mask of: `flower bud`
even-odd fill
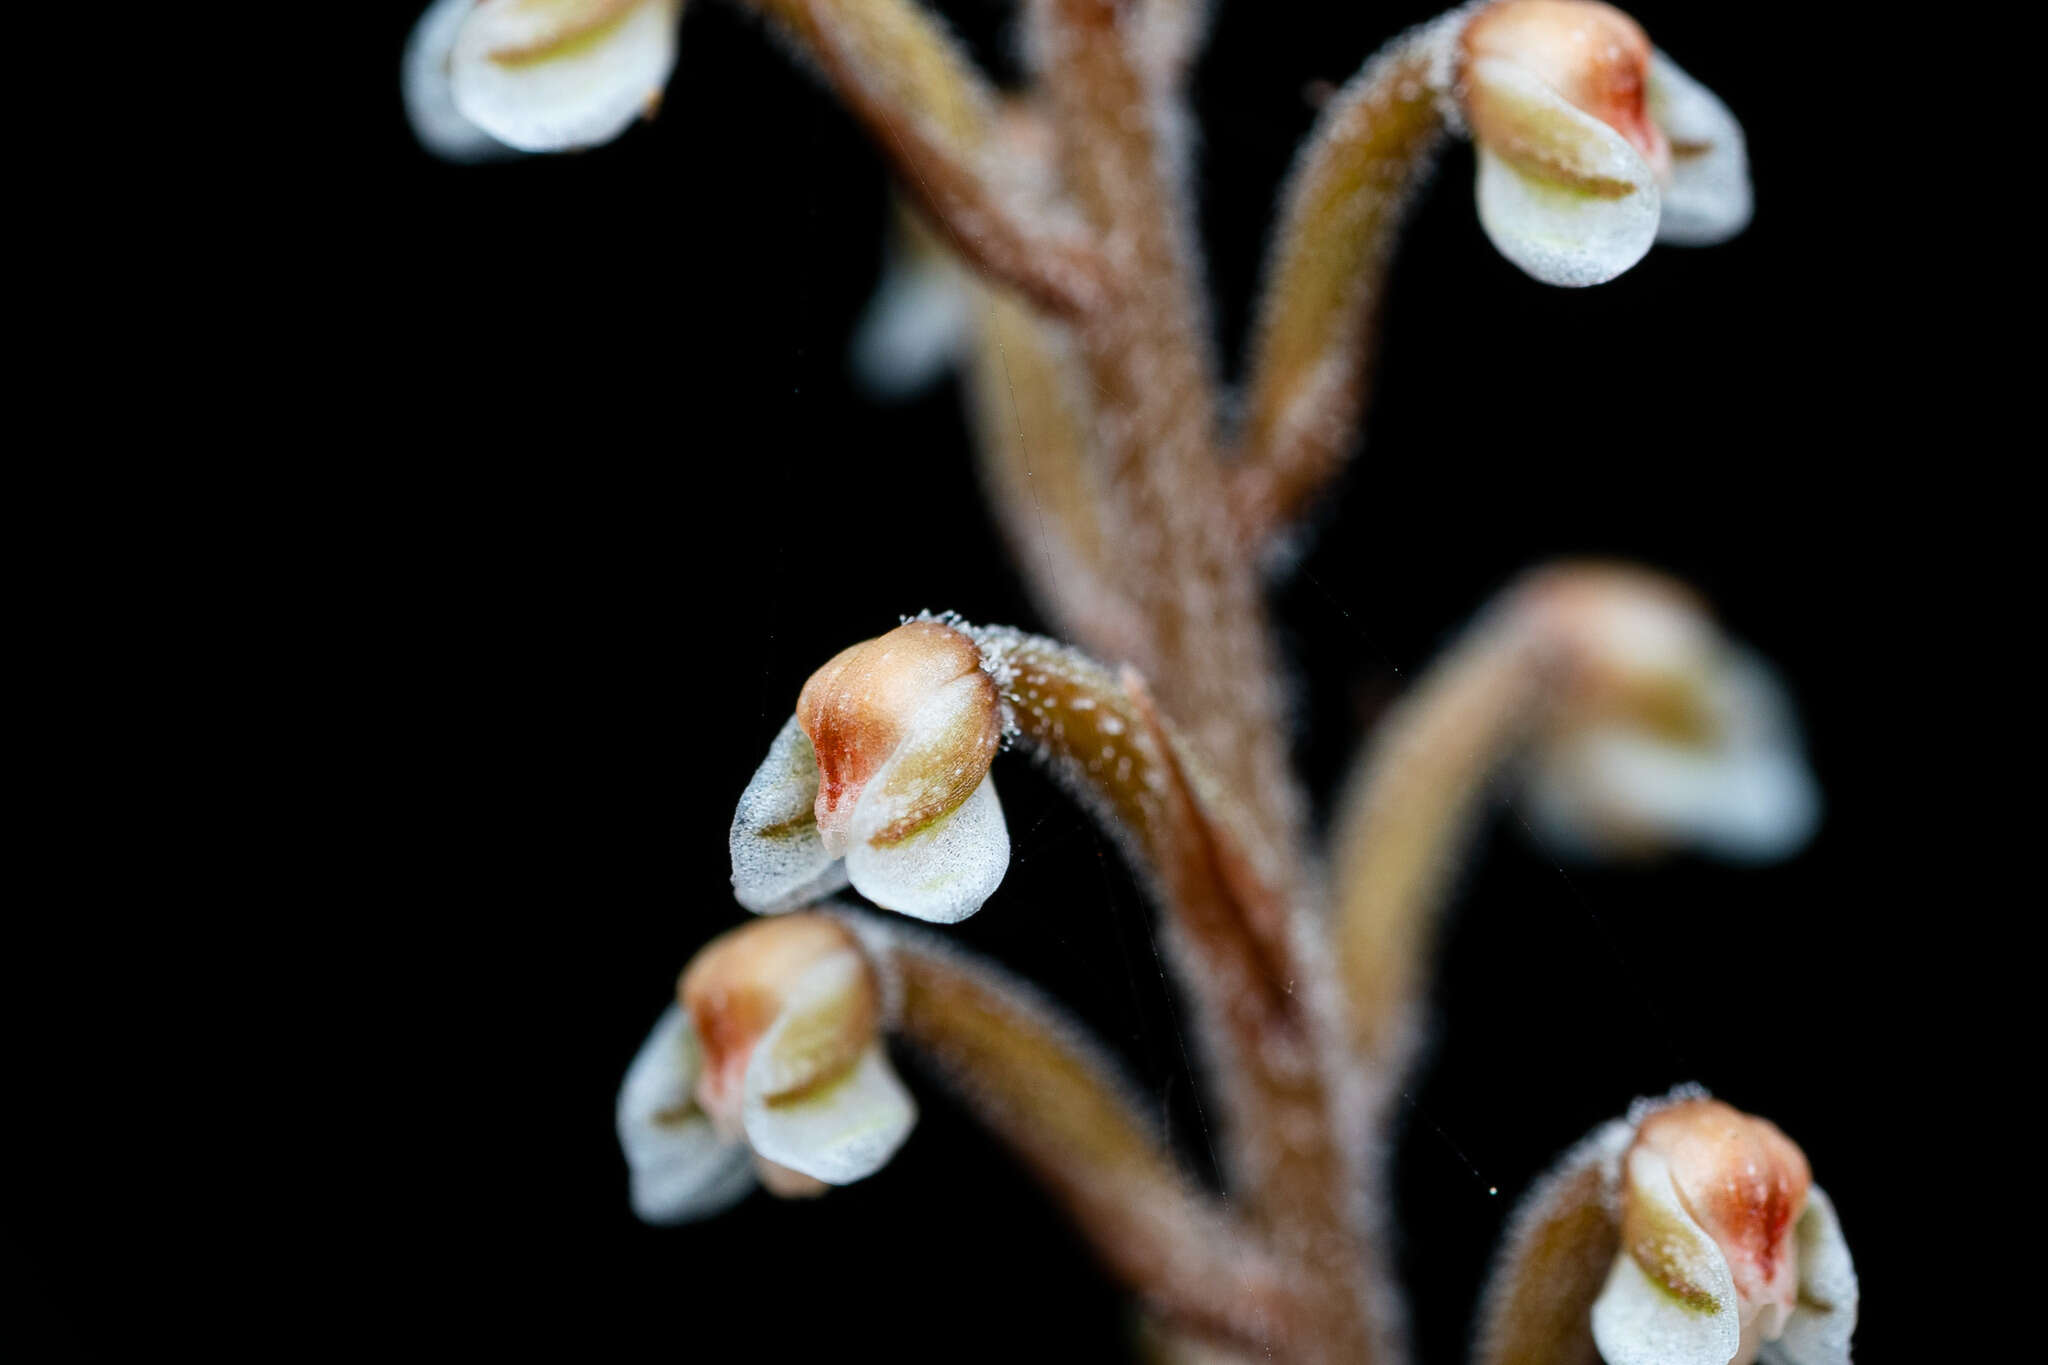
[[[1537,278],[1560,286],[1600,283],[1631,267],[1657,239],[1701,244],[1726,239],[1746,224],[1750,212],[1746,156],[1739,126],[1719,101],[1652,48],[1641,28],[1620,10],[1589,0],[1505,0],[1482,10],[1466,27],[1459,43],[1459,98],[1479,152],[1478,204],[1483,225],[1500,252]]]
[[[980,651],[964,634],[936,622],[919,620],[842,651],[810,677],[800,695],[795,715],[817,753],[821,782],[815,805],[818,826],[829,851],[843,852],[856,803],[884,764],[902,754],[890,775],[901,804],[880,826],[882,836],[894,840],[960,805],[983,778],[1001,741],[1002,726],[994,681],[980,669]]]
[[[756,1179],[781,1197],[805,1197],[870,1175],[890,1158],[915,1123],[916,1109],[887,1060],[882,1044],[880,992],[872,969],[850,932],[825,914],[801,914],[750,923],[711,942],[693,961],[679,984],[680,1006],[666,1011],[629,1071],[619,1097],[618,1132],[632,1172],[634,1208],[648,1222],[672,1222],[707,1216],[741,1197]]]
[[[1800,752],[1796,723],[1782,688],[1763,661],[1724,638],[1698,597],[1673,580],[1627,566],[1587,564],[1552,569],[1528,584],[1520,603],[1525,623],[1561,655],[1557,700],[1531,747],[1528,778],[1533,822],[1555,848],[1605,856],[1655,852],[1681,842],[1730,859],[1758,861],[1785,856],[1804,844],[1818,818],[1818,795]]]
[[[1804,1154],[1774,1125],[1707,1098],[1675,1104],[1652,1115],[1638,1128],[1637,1147],[1661,1157],[1684,1207],[1721,1250],[1731,1269],[1735,1291],[1747,1314],[1762,1317],[1766,1338],[1775,1339],[1796,1303],[1797,1267],[1792,1238],[1794,1219],[1803,1210],[1811,1180]],[[1656,1254],[1652,1230],[1624,1203],[1624,1242],[1642,1261]]]
[[[609,142],[656,103],[674,67],[680,0],[480,0],[454,37],[449,66],[454,103],[462,116],[505,144],[524,151],[550,152]]]
[[[1659,1109],[1643,1120],[1623,1160],[1620,1204],[1622,1249],[1593,1312],[1594,1337],[1608,1365],[1750,1365],[1767,1342],[1791,1365],[1846,1365],[1857,1303],[1854,1276],[1829,1204],[1812,1184],[1805,1156],[1777,1127],[1710,1099],[1692,1097]]]
[[[771,913],[805,903],[847,879],[878,905],[929,920],[952,923],[973,913],[992,893],[1007,867],[1009,843],[989,769],[1005,728],[997,688],[981,667],[980,649],[965,634],[935,620],[918,620],[840,653],[807,681],[794,714],[741,798],[730,838],[735,894],[748,908]]]
[[[835,972],[837,987],[807,1019],[766,1081],[768,1098],[780,1098],[842,1074],[875,1038],[879,1013],[877,991],[851,936],[838,922],[820,914],[802,914],[747,924],[714,940],[700,951],[680,980],[679,996],[703,1051],[703,1066],[696,1085],[697,1101],[723,1132],[736,1137],[741,1130],[745,1080],[757,1045],[782,1015],[793,991],[816,968],[843,963]]]

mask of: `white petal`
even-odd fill
[[[522,49],[542,48],[582,13],[602,13],[607,0],[483,0],[456,37],[451,65],[455,103],[463,115],[506,144],[528,151],[558,151],[600,144],[618,136],[657,99],[675,64],[678,0],[635,0],[584,35],[529,56],[518,56]]]
[[[1817,822],[1818,798],[1810,773],[1796,754],[1769,750],[1697,750],[1621,727],[1599,727],[1559,746],[1546,757],[1532,789],[1532,805],[1545,834],[1564,850],[1596,855],[1630,843],[1683,844],[1731,861],[1765,862],[1787,856],[1803,844]]]
[[[1647,92],[1649,112],[1674,146],[1670,183],[1663,189],[1658,241],[1687,245],[1711,245],[1734,237],[1748,225],[1754,208],[1743,130],[1732,114],[1714,94],[1675,65],[1661,51],[1653,55]]]
[[[1764,1359],[1787,1365],[1850,1365],[1850,1341],[1856,1325],[1859,1297],[1858,1281],[1831,1202],[1819,1187],[1809,1190],[1808,1205],[1796,1228],[1800,1283],[1798,1303],[1780,1339],[1764,1348]]]
[[[853,887],[880,907],[935,923],[956,923],[974,914],[1001,883],[1008,865],[1010,849],[1007,828],[991,776],[985,776],[970,797],[948,814],[892,845],[875,845],[866,836],[882,822],[869,810],[866,795],[855,813],[854,836],[845,860]],[[871,789],[883,787],[879,774]]]
[[[1705,1306],[1690,1305],[1648,1273],[1628,1249],[1621,1251],[1591,1314],[1594,1339],[1607,1365],[1728,1365],[1741,1344],[1741,1326],[1733,1277],[1721,1252],[1682,1205],[1663,1158],[1641,1149],[1628,1158],[1627,1197],[1646,1201],[1658,1227],[1666,1234],[1659,1247],[1710,1302]]]
[[[858,954],[850,953],[823,962],[806,974],[750,1057],[744,1084],[743,1123],[751,1148],[768,1160],[830,1184],[843,1185],[872,1174],[892,1156],[916,1122],[916,1106],[886,1060],[879,1040],[868,1047],[845,1073],[824,1085],[779,1098],[771,1098],[792,1076],[782,1044],[786,1037],[796,1040],[793,1059],[800,1070],[810,1058],[801,1037],[815,1030],[809,1017],[819,1012],[836,1018],[857,973],[867,970]]]
[[[1703,690],[1715,738],[1705,745],[1688,745],[1623,725],[1592,726],[1546,746],[1535,756],[1528,788],[1530,816],[1546,846],[1558,852],[1595,857],[1652,846],[1685,845],[1730,861],[1758,863],[1783,859],[1803,847],[1819,823],[1821,804],[1818,787],[1803,755],[1797,724],[1781,684],[1762,661],[1745,651],[1728,650],[1712,664],[1712,678]]]
[[[777,913],[806,906],[846,885],[846,869],[824,847],[815,819],[815,802],[820,778],[814,747],[793,716],[777,735],[768,754],[741,795],[728,838],[735,896],[743,906],[757,913]]]
[[[1555,149],[1581,175],[1629,185],[1619,196],[1600,195],[1513,165],[1480,143],[1478,153],[1477,205],[1483,228],[1500,253],[1539,281],[1559,286],[1587,286],[1614,278],[1643,258],[1657,235],[1660,197],[1648,164],[1619,131],[1574,107],[1538,78],[1513,64],[1492,58],[1472,62],[1471,79],[1484,81],[1492,95],[1540,113],[1543,127],[1559,134]]]
[[[908,248],[895,248],[853,339],[851,357],[855,377],[871,396],[892,401],[911,398],[939,380],[964,352],[973,304],[968,287],[957,271],[940,261],[911,255]]]
[[[615,1127],[629,1166],[631,1199],[635,1214],[649,1223],[676,1223],[709,1216],[739,1201],[753,1185],[751,1157],[745,1144],[721,1142],[707,1117],[697,1110],[692,1092],[700,1062],[695,1038],[680,1007],[672,1003],[662,1015],[629,1068],[618,1095]]]
[[[434,0],[417,22],[407,42],[401,65],[403,103],[414,135],[427,150],[447,161],[469,163],[513,155],[515,151],[463,116],[454,103],[449,65],[454,40],[476,0]]]

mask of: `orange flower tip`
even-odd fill
[[[1465,65],[1484,59],[1503,60],[1524,68],[1577,108],[1619,132],[1653,168],[1669,168],[1670,143],[1650,115],[1647,96],[1653,50],[1646,34],[1632,18],[1614,7],[1591,0],[1506,0],[1482,11],[1465,29],[1461,46]]]

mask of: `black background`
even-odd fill
[[[660,1231],[633,1222],[611,1126],[615,1084],[693,949],[743,916],[730,899],[724,841],[733,801],[815,665],[919,608],[1036,625],[979,499],[955,388],[887,409],[852,390],[845,344],[880,267],[885,173],[849,119],[733,6],[699,0],[659,119],[585,155],[451,168],[418,151],[403,122],[395,75],[413,5],[365,9],[332,72],[357,115],[315,246],[279,266],[278,287],[318,286],[316,395],[293,418],[318,453],[292,461],[234,573],[263,666],[241,682],[261,715],[252,795],[280,915],[349,965],[293,1013],[339,1044],[308,1076],[251,1067],[241,1100],[334,1095],[325,1134],[347,1150],[222,1272],[284,1279],[283,1346],[351,1333],[408,1344],[690,1358],[720,1339],[758,1359],[867,1348],[904,1360],[1127,1359],[1130,1312],[1050,1206],[940,1091],[918,1081],[924,1120],[883,1174],[811,1204],[753,1200],[710,1224]],[[1657,43],[1727,100],[1749,130],[1759,213],[1747,235],[1715,250],[1659,249],[1619,281],[1585,292],[1539,287],[1491,251],[1472,213],[1470,151],[1454,147],[1412,221],[1388,305],[1365,447],[1275,608],[1299,691],[1299,759],[1321,804],[1367,725],[1483,601],[1528,565],[1579,552],[1635,557],[1693,582],[1787,677],[1829,802],[1817,839],[1786,865],[1741,871],[1681,856],[1650,868],[1562,866],[1501,813],[1474,848],[1441,953],[1435,1042],[1403,1108],[1396,1178],[1419,1361],[1461,1360],[1473,1301],[1511,1201],[1561,1149],[1640,1095],[1696,1079],[1797,1138],[1840,1209],[1864,1284],[1859,1361],[1903,1361],[1928,1304],[1895,1181],[1929,1097],[1895,1087],[1934,971],[1900,917],[1938,853],[1900,766],[1943,627],[1920,608],[1922,535],[1871,504],[1897,433],[1874,368],[1890,310],[1866,290],[1871,245],[1847,229],[1861,169],[1822,154],[1843,107],[1836,34],[1812,20],[1666,2],[1636,10]],[[1152,915],[1106,842],[1025,764],[1007,760],[1001,776],[1016,855],[1002,890],[956,937],[1043,983],[1126,1059],[1196,1169],[1210,1170],[1206,1125],[1147,929]],[[1197,77],[1201,214],[1226,363],[1237,363],[1276,188],[1313,116],[1306,86],[1340,81],[1425,7],[1225,5]],[[61,1190],[24,1256],[81,1337],[109,1226],[65,1217]],[[1005,3],[969,0],[944,7],[984,61],[1014,77]],[[286,582],[264,583],[265,567],[310,538],[322,548]],[[290,994],[305,958],[279,943],[265,982]]]

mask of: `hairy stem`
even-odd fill
[[[1483,1296],[1472,1357],[1474,1365],[1598,1365],[1599,1356],[1591,1334],[1591,1310],[1621,1244],[1609,1199],[1610,1170],[1632,1134],[1628,1124],[1609,1124],[1566,1154],[1523,1200],[1510,1223]]]
[[[901,188],[933,221],[952,249],[973,265],[1057,314],[1078,315],[1100,304],[1103,297],[1103,261],[1082,236],[1059,226],[1054,215],[1009,174],[992,138],[998,105],[994,91],[930,14],[911,0],[745,0],[770,19],[820,71],[893,164]]]
[[[1237,561],[1215,448],[1215,370],[1207,353],[1208,319],[1196,292],[1196,260],[1177,149],[1179,109],[1151,80],[1133,53],[1140,18],[1107,0],[1034,0],[1032,34],[1068,189],[1095,230],[1109,268],[1111,299],[1076,325],[1076,336],[1096,411],[1094,456],[1102,473],[1104,530],[1116,588],[1131,601],[1144,633],[1107,652],[1136,664],[1156,686],[1163,706],[1245,803],[1277,878],[1297,877],[1301,802],[1285,759],[1274,667],[1256,584]]]
[[[1537,715],[1553,665],[1555,645],[1512,610],[1490,613],[1377,727],[1369,747],[1347,783],[1333,827],[1335,904],[1334,949],[1348,1001],[1353,1051],[1382,1077],[1392,1078],[1404,1067],[1436,920],[1446,902],[1457,856],[1490,777]]]
[[[983,482],[1012,552],[1040,610],[1063,634],[1095,649],[1112,648],[1138,632],[1127,601],[1110,585],[1099,506],[1098,472],[1088,455],[1092,405],[1066,330],[1000,290],[977,291],[974,344],[967,385]]]
[[[926,936],[890,928],[887,968],[900,988],[899,1031],[934,1063],[971,1108],[1010,1146],[1071,1215],[1110,1269],[1160,1313],[1174,1321],[1251,1345],[1279,1344],[1304,1327],[1285,1274],[1216,1200],[1194,1187],[1151,1134],[1126,1085],[1097,1047],[1018,982]]]
[[[1124,840],[1166,911],[1167,941],[1181,964],[1206,1054],[1215,1065],[1231,1157],[1225,1178],[1242,1193],[1277,1253],[1302,1270],[1316,1326],[1298,1346],[1299,1359],[1387,1359],[1361,1302],[1362,1287],[1377,1284],[1379,1271],[1346,1219],[1357,1175],[1339,1143],[1331,1089],[1322,1066],[1327,1034],[1314,980],[1302,974],[1290,903],[1244,852],[1245,820],[1206,773],[1197,751],[1170,731],[1135,671],[1117,676],[1061,645],[1012,631],[987,629],[975,632],[1018,737]]]
[[[1356,441],[1375,326],[1401,222],[1444,137],[1441,84],[1449,50],[1464,17],[1456,13],[1413,30],[1373,58],[1327,105],[1290,178],[1259,304],[1238,462],[1231,473],[1231,494],[1247,549],[1257,552],[1295,520],[1335,475]]]

